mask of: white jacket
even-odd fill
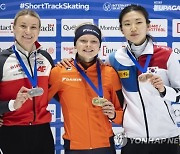
[[[169,47],[153,45],[151,39],[147,44],[144,50],[137,60],[140,65],[143,66],[146,60],[147,54],[152,54],[152,56],[147,71],[153,73],[160,76],[165,84],[166,92],[165,96],[161,97],[159,92],[152,86],[150,82],[139,82],[138,77],[141,73],[137,68],[134,63],[127,54],[127,48],[122,48],[116,52],[111,53],[109,57],[109,61],[111,65],[115,68],[119,75],[122,83],[123,89],[123,93],[125,98],[124,105],[124,111],[123,126],[127,137],[130,138],[150,138],[148,139],[167,138],[174,137],[179,135],[177,125],[175,119],[174,111],[172,107],[172,102],[180,102],[180,54],[175,53]]]

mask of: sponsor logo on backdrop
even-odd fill
[[[119,37],[123,36],[123,35],[120,30],[119,23],[118,19],[99,19],[98,23],[100,30],[101,28],[102,34],[104,37]]]
[[[178,48],[174,48],[174,52],[178,54],[180,54],[180,49]]]
[[[108,57],[110,53],[117,51],[119,48],[124,47],[124,43],[126,42],[102,42],[100,51],[98,55],[102,60],[104,60]]]
[[[54,104],[48,104],[47,110],[52,114],[52,118],[51,122],[55,122],[56,120],[56,113],[57,109],[56,111],[56,105]]]
[[[6,9],[6,5],[4,3],[0,3],[0,10],[5,10]]]
[[[74,47],[63,47],[63,50],[68,53],[70,54],[74,54]]]
[[[42,3],[20,3],[19,7],[21,8],[19,9],[38,9],[53,10],[80,10],[89,11],[90,7],[90,5],[89,4],[75,3],[53,3],[46,2]]]
[[[13,19],[0,19],[0,36],[6,37],[13,36],[14,36],[13,33]]]
[[[106,11],[111,11],[118,10],[122,10],[127,6],[131,4],[127,4],[115,3],[107,2],[103,4],[103,10]]]
[[[38,36],[48,37],[52,37],[56,36],[56,19],[41,19],[41,23],[42,25],[40,29],[40,35]],[[13,31],[13,19],[0,19],[0,36],[6,37],[13,36],[14,36]]]
[[[56,19],[41,19],[41,25],[40,32],[39,36],[48,37],[55,37],[56,35]]]
[[[42,49],[47,51],[51,56],[54,61],[56,58],[56,42],[40,42],[41,46],[42,44]]]
[[[177,33],[180,33],[180,22],[178,23],[177,24]]]
[[[94,19],[62,19],[61,22],[61,36],[75,37],[74,36],[74,31],[77,26],[83,23],[87,22],[94,23],[93,20]]]
[[[150,19],[151,22],[150,25],[149,31],[150,35],[154,36],[155,37],[167,37],[167,19]]]
[[[117,51],[117,49],[111,48],[109,48],[105,45],[101,47],[102,49],[102,55],[105,56],[106,56],[113,52]]]
[[[61,59],[64,58],[75,58],[76,50],[74,48],[74,43],[72,42],[61,42]]]
[[[180,5],[172,5],[174,4],[171,5],[167,4],[163,4],[163,1],[154,1],[154,9],[153,7],[154,11],[180,11]]]
[[[67,25],[64,25],[62,26],[64,30],[68,31],[73,30],[74,31],[77,26],[78,25],[74,25],[70,26],[66,24]]]
[[[173,23],[172,27],[173,35],[172,33],[173,37],[180,37],[180,19],[173,19]]]
[[[180,42],[174,42],[172,43],[172,47],[173,51],[177,54],[180,54]]]

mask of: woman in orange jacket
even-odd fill
[[[76,58],[72,63],[71,69],[67,69],[63,67],[58,66],[53,68],[50,74],[50,78],[49,83],[51,85],[49,89],[49,101],[57,93],[61,105],[64,118],[64,124],[65,132],[63,136],[64,142],[65,154],[89,154],[93,152],[93,154],[116,154],[113,137],[113,132],[111,122],[121,124],[122,120],[122,112],[121,103],[123,102],[123,98],[120,81],[118,76],[116,72],[112,67],[99,64],[97,57],[101,44],[101,33],[100,29],[96,26],[89,23],[80,25],[77,29],[76,28],[74,42],[75,50],[77,50]]]

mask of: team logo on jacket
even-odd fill
[[[122,78],[129,78],[129,70],[121,70],[123,71],[118,71],[119,77]]]
[[[62,82],[65,81],[71,81],[75,82],[82,81],[82,79],[80,78],[72,78],[66,77],[62,77]]]

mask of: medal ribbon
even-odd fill
[[[138,69],[139,70],[143,73],[147,72],[147,69],[149,65],[152,55],[148,55],[146,59],[146,61],[144,67],[144,69],[132,55],[129,51],[128,49],[127,52],[127,53],[129,57],[134,63],[135,65]]]
[[[76,58],[74,61],[75,66],[82,76],[92,88],[96,93],[99,97],[103,98],[103,94],[102,83],[101,74],[99,62],[98,60],[96,64],[97,69],[98,81],[98,90],[96,87],[86,74],[79,66],[77,63]]]
[[[36,53],[34,53],[35,55],[34,70],[34,74],[33,72],[34,76],[33,75],[31,76],[27,68],[22,60],[22,59],[19,54],[16,50],[15,45],[14,47],[14,44],[12,48],[21,66],[27,76],[33,87],[34,89],[37,85],[37,66],[36,57]]]

